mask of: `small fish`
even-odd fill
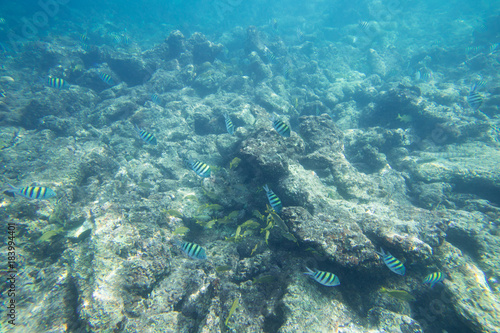
[[[213,218],[209,215],[194,215],[193,214],[192,219],[198,220],[204,222],[206,222],[212,219]]]
[[[340,285],[340,282],[338,277],[334,274],[329,272],[321,271],[315,269],[314,271],[306,267],[307,271],[308,272],[304,272],[304,274],[309,276],[316,281],[322,285],[330,287]]]
[[[219,266],[215,268],[216,272],[220,273],[225,272],[231,270],[231,266],[227,265],[221,265],[223,266]]]
[[[287,79],[289,74],[289,67],[286,63],[283,67],[283,75],[284,79]]]
[[[278,30],[278,24],[276,18],[274,18],[270,20],[270,23],[274,30]]]
[[[273,116],[272,121],[274,129],[282,136],[285,137],[290,137],[290,134],[291,132],[290,128],[287,124]]]
[[[122,40],[121,36],[115,34],[112,36],[115,43],[120,44]]]
[[[269,202],[271,206],[275,211],[275,212],[279,214],[280,213],[282,209],[282,205],[281,201],[277,195],[271,190],[269,188],[267,184],[262,188],[266,191],[266,192]]]
[[[99,70],[98,74],[99,78],[105,83],[111,86],[115,85],[114,81],[111,76],[103,72],[100,72]]]
[[[364,21],[360,21],[358,24],[359,28],[365,33],[367,34],[371,31],[369,31],[372,27],[370,22]]]
[[[177,228],[176,228],[173,233],[173,235],[183,235],[187,234],[190,230],[189,228],[182,226]]]
[[[157,140],[155,136],[151,133],[145,130],[140,129],[136,124],[135,127],[135,128],[137,132],[143,141],[147,143],[152,145],[156,145],[157,144]]]
[[[475,82],[474,82],[471,87],[471,92],[475,92],[486,86],[487,82],[483,80],[479,80]]]
[[[499,46],[500,44],[498,43],[493,43],[495,44],[491,44],[489,48],[489,55],[491,55],[495,53],[497,50],[498,52]]]
[[[80,34],[79,39],[82,43],[87,43],[88,38],[86,33],[82,34]]]
[[[14,78],[13,78],[10,76],[1,76],[0,78],[0,82],[11,82],[9,83],[15,82]]]
[[[210,177],[211,173],[211,171],[210,166],[200,161],[194,160],[187,160],[186,163],[198,176],[205,178]]]
[[[269,62],[272,63],[276,60],[276,56],[270,51],[268,49],[268,52],[266,54],[267,57]]]
[[[48,86],[53,88],[60,89],[69,89],[70,85],[63,79],[59,78],[48,78],[47,83]]]
[[[22,188],[17,188],[13,186],[10,184],[8,184],[11,189],[9,192],[19,195],[28,199],[33,199],[44,200],[48,199],[57,195],[56,192],[51,189],[47,187],[39,186],[33,186],[35,187],[30,186]]]
[[[137,185],[142,188],[146,189],[150,189],[154,188],[154,185],[151,184],[146,182],[139,182]]]
[[[381,293],[385,293],[392,297],[402,301],[416,301],[416,298],[408,292],[404,290],[399,290],[387,289],[383,287],[380,290]]]
[[[235,128],[228,114],[226,112],[224,115],[225,123],[227,131],[230,135],[233,135],[235,130]]]
[[[254,256],[253,255],[257,249],[259,244],[258,242],[252,250],[250,256]]]
[[[64,231],[64,228],[62,227],[56,230],[53,230],[45,232],[42,236],[38,238],[36,242],[40,243],[43,242],[50,241],[52,237],[53,237],[60,234]]]
[[[188,242],[184,242],[180,243],[180,241],[176,241],[181,248],[183,252],[187,254],[190,258],[194,259],[198,259],[202,260],[207,259],[206,253],[204,249],[199,245],[194,243]]]
[[[268,244],[268,240],[270,235],[270,231],[269,230],[265,230],[265,243]]]
[[[273,275],[264,275],[262,276],[253,278],[252,283],[255,284],[268,284],[277,281],[277,277]]]
[[[236,168],[240,164],[241,160],[240,158],[236,157],[230,162],[230,169]]]
[[[241,228],[256,229],[260,227],[260,224],[257,222],[251,219],[249,220],[248,220],[239,226],[243,227]]]
[[[408,114],[401,115],[398,113],[397,119],[402,122],[407,123],[408,123],[412,121],[412,116],[410,115],[406,115]]]
[[[177,210],[173,209],[170,209],[165,212],[170,216],[178,218],[182,218],[183,216],[183,214]]]
[[[160,97],[156,94],[152,94],[150,97],[152,102],[156,104],[161,106],[161,101]]]
[[[424,284],[428,283],[432,287],[436,284],[443,281],[445,278],[444,274],[443,274],[440,272],[435,272],[428,275],[424,278],[423,283]]]
[[[6,92],[4,90],[0,90],[0,97],[5,98],[6,96]]]
[[[195,194],[188,194],[184,196],[183,199],[185,199],[193,201],[198,201],[198,199]]]
[[[225,324],[227,327],[229,320],[234,313],[236,309],[239,305],[239,300],[240,299],[236,298],[233,303],[229,312],[228,316],[225,321]]]
[[[472,47],[468,47],[465,49],[466,55],[467,56],[473,55],[478,53],[482,50],[482,46],[470,46]]]
[[[477,110],[482,104],[483,103],[483,99],[481,95],[476,91],[471,91],[467,97],[467,101],[469,105],[473,110]]]
[[[3,18],[0,18],[0,24],[5,24],[6,22],[7,21]]]
[[[384,262],[389,269],[393,272],[400,275],[404,275],[405,273],[405,268],[403,264],[397,259],[388,252],[386,254],[382,248],[381,247],[381,252],[374,251],[382,257]]]

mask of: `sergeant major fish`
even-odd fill
[[[157,140],[155,136],[151,133],[145,130],[141,129],[136,125],[135,124],[135,128],[137,132],[143,141],[147,143],[152,145],[156,145],[157,144]]]
[[[272,120],[273,126],[274,128],[281,136],[286,137],[290,137],[290,135],[291,131],[289,126],[287,124],[280,120],[275,116],[273,116],[271,120]]]
[[[17,188],[8,183],[8,185],[12,189],[8,191],[18,195],[19,195],[28,199],[33,199],[44,200],[48,199],[57,195],[55,191],[47,187],[39,186],[30,186],[21,188]]]
[[[376,252],[377,254],[381,256],[384,262],[389,269],[393,272],[399,275],[404,275],[405,273],[405,268],[403,264],[397,259],[388,252],[386,253],[381,247],[381,252]]]
[[[309,276],[316,281],[321,284],[329,287],[341,285],[338,277],[334,274],[329,272],[317,270],[315,269],[314,271],[306,267],[307,271],[308,272],[304,272],[304,274]]]
[[[176,244],[181,248],[183,252],[187,254],[190,258],[194,259],[198,259],[202,260],[207,259],[206,252],[204,248],[197,244],[189,242],[181,242],[177,240],[176,239]]]
[[[110,75],[99,71],[98,74],[99,78],[105,83],[111,86],[115,85],[114,81]]]
[[[199,176],[205,178],[210,177],[211,173],[211,171],[210,166],[200,161],[194,160],[186,160],[185,163]]]
[[[423,284],[430,284],[431,288],[436,284],[443,281],[445,279],[445,275],[440,272],[435,272],[426,276],[423,281]]]
[[[153,103],[161,106],[162,102],[160,98],[157,94],[153,94],[149,97],[151,97],[151,100]]]
[[[227,131],[230,135],[233,135],[235,130],[234,124],[232,122],[228,114],[226,112],[224,115],[225,123]]]
[[[271,190],[269,188],[267,184],[262,188],[266,191],[266,192],[269,202],[271,206],[275,211],[275,212],[279,214],[280,213],[282,209],[282,205],[281,201],[277,195]]]
[[[58,89],[69,89],[70,85],[63,79],[59,78],[48,78],[47,81],[47,86]]]
[[[471,87],[469,95],[467,97],[467,101],[469,105],[473,110],[477,110],[482,104],[483,102],[483,98],[481,94],[477,91],[482,88],[486,83],[485,81],[479,81],[475,83],[471,86]]]

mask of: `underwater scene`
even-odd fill
[[[307,333],[500,333],[500,2],[491,0],[412,1],[404,0],[251,0],[133,1],[23,0],[0,2],[0,332],[54,333],[58,332]]]

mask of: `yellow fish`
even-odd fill
[[[412,120],[412,116],[410,115],[405,114],[403,115],[398,114],[397,119],[402,122],[407,123],[411,122]]]
[[[382,287],[380,290],[381,293],[385,293],[392,297],[402,301],[416,301],[415,297],[408,292],[404,290],[388,289]]]

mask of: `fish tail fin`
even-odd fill
[[[308,267],[306,265],[306,270],[308,271],[303,273],[304,275],[308,275],[310,276],[315,274],[315,272]]]
[[[269,188],[267,184],[266,183],[263,187],[264,191],[268,192],[269,190]]]
[[[177,238],[178,237],[174,237],[173,236],[172,241],[176,246],[182,247],[182,241]]]
[[[376,251],[374,252],[376,253],[380,256],[384,257],[386,254],[382,247],[380,248],[380,252]]]

